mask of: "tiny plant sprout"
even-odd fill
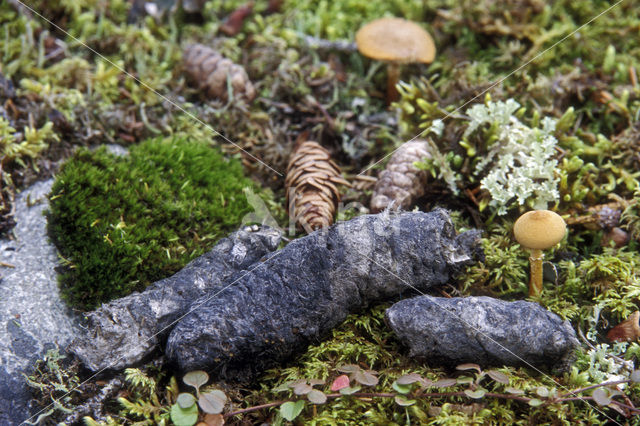
[[[519,217],[514,226],[514,235],[519,244],[530,251],[530,257],[531,273],[529,292],[529,296],[536,296],[540,294],[542,290],[543,266],[543,250],[551,248],[562,240],[566,233],[566,224],[562,218],[556,213],[548,210],[535,210],[526,213]]]
[[[397,100],[398,93],[395,87],[399,79],[401,65],[411,63],[430,63],[434,60],[436,49],[432,38],[422,27],[415,23],[404,19],[387,17],[375,20],[362,27],[356,34],[356,43],[361,55],[388,63],[387,92],[387,103]]]

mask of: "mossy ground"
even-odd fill
[[[638,363],[639,344],[611,345],[603,333],[639,307],[640,274],[638,196],[640,90],[636,73],[640,64],[640,8],[635,2],[510,0],[328,1],[286,0],[268,15],[269,2],[259,0],[236,36],[215,36],[224,19],[244,1],[208,1],[200,15],[167,10],[163,18],[132,16],[131,5],[123,0],[46,2],[37,0],[27,4],[69,33],[70,37],[28,11],[20,11],[5,1],[0,6],[2,73],[15,82],[15,94],[0,93],[4,107],[0,129],[14,128],[2,146],[2,214],[9,212],[12,189],[56,170],[56,163],[76,147],[111,141],[135,148],[139,142],[160,135],[219,143],[226,155],[239,157],[259,185],[275,189],[275,206],[283,203],[282,179],[209,131],[208,124],[281,173],[295,139],[304,131],[327,147],[350,178],[445,116],[443,137],[433,139],[444,155],[427,166],[436,177],[444,171],[455,177],[455,187],[435,178],[416,207],[427,211],[437,204],[452,209],[459,227],[482,227],[487,260],[469,269],[445,291],[454,294],[487,294],[510,300],[527,297],[527,255],[512,241],[512,222],[525,207],[512,202],[506,215],[496,215],[473,167],[491,148],[496,130],[490,126],[462,140],[468,120],[464,113],[474,103],[483,103],[487,92],[493,101],[516,100],[523,108],[518,119],[535,128],[543,117],[556,118],[558,198],[553,208],[572,222],[568,238],[546,256],[558,269],[558,281],[548,282],[538,302],[567,319],[585,336],[578,361],[569,375],[549,377],[530,370],[505,368],[511,385],[532,394],[538,386],[567,390],[598,383],[621,372],[620,357]],[[344,398],[305,408],[298,421],[313,424],[353,423],[358,424],[562,423],[603,424],[612,420],[638,424],[637,416],[627,419],[615,410],[578,401],[534,407],[511,399],[423,398],[410,407],[402,407],[389,398],[367,400]],[[381,383],[375,391],[389,391],[394,378],[410,370],[434,378],[454,373],[410,360],[381,321],[382,306],[349,318],[328,341],[318,343],[290,364],[269,372],[254,386],[225,389],[238,407],[262,404],[289,396],[272,390],[292,378],[334,378],[339,364],[356,363],[379,372]],[[403,67],[402,99],[389,109],[384,101],[385,67],[350,50],[338,51],[309,47],[304,36],[351,40],[360,24],[384,15],[400,16],[417,21],[433,34],[439,51],[434,64]],[[208,43],[246,68],[260,95],[252,105],[203,99],[186,82],[180,66],[181,45],[191,41]],[[589,208],[613,202],[624,212],[619,225],[629,232],[633,240],[621,249],[601,246],[606,230],[594,225]],[[167,421],[170,398],[161,390],[155,411],[146,412],[111,404],[106,411],[122,423]],[[277,408],[233,418],[235,423],[278,420]],[[368,204],[370,187],[354,178],[355,186],[344,199]],[[145,407],[155,402],[148,392],[132,385],[130,398]],[[140,84],[137,77],[202,121],[196,121]],[[80,404],[95,389],[87,386],[69,405]],[[179,264],[159,260],[154,266],[167,272]],[[637,385],[624,391],[637,406]],[[135,264],[143,245],[123,260]],[[104,227],[101,233],[117,239],[117,231]],[[87,154],[81,156],[99,161],[106,153]],[[119,225],[119,215],[99,226]],[[162,226],[153,231],[163,236],[169,232]],[[173,373],[165,370],[162,385]],[[195,248],[182,244],[190,256]],[[118,169],[122,179],[130,172]]]
[[[225,159],[220,152],[204,143],[186,139],[152,139],[131,147],[129,155],[119,157],[102,148],[95,151],[81,150],[65,163],[58,173],[50,195],[50,210],[48,214],[48,231],[65,262],[65,271],[60,277],[62,294],[72,306],[88,310],[112,299],[143,290],[148,284],[173,274],[189,261],[202,254],[220,238],[235,230],[245,214],[251,211],[243,191],[247,187],[255,190],[255,183],[244,177],[241,163],[236,159]]]

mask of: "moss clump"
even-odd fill
[[[93,152],[83,149],[63,166],[52,189],[48,232],[67,262],[67,269],[60,277],[63,296],[73,305],[87,309],[137,290],[143,290],[148,284],[172,274],[213,245],[215,241],[236,227],[250,208],[243,193],[243,188],[255,186],[243,174],[240,161],[225,160],[221,154],[204,143],[175,138],[149,140],[131,148],[129,157],[117,157],[103,148]]]

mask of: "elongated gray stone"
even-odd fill
[[[576,358],[575,350],[579,344],[574,331],[569,323],[536,303],[522,301],[508,302],[487,297],[443,298],[420,296],[395,303],[385,312],[386,320],[400,340],[410,348],[410,356],[425,360],[429,363],[451,365],[472,362],[482,366],[493,365],[526,366],[554,370],[566,370]]]
[[[27,420],[37,407],[31,401],[31,394],[23,374],[32,375],[34,361],[56,346],[63,348],[82,330],[78,327],[79,317],[66,307],[60,296],[55,270],[59,260],[55,248],[48,240],[46,230],[46,220],[43,212],[48,206],[47,195],[54,180],[46,180],[25,189],[16,197],[14,217],[16,221],[12,239],[0,240],[0,297],[0,425],[18,425]]]
[[[471,231],[457,235],[446,211],[440,209],[432,212],[388,213],[362,216],[313,233],[292,242],[250,272],[234,275],[221,293],[201,298],[192,305],[192,311],[179,321],[168,338],[165,355],[183,371],[206,369],[219,378],[245,381],[281,361],[285,360],[312,343],[317,343],[349,315],[374,302],[393,299],[445,283],[464,266],[471,264],[481,251],[477,244],[479,231]]]
[[[135,364],[151,353],[167,334],[175,321],[187,312],[189,305],[200,296],[207,294],[218,287],[234,273],[245,270],[266,255],[276,249],[281,239],[281,233],[274,228],[253,226],[242,229],[219,241],[212,250],[194,260],[174,275],[153,284],[145,290],[110,302],[96,310],[85,314],[87,318],[87,332],[72,342],[69,349],[92,371],[99,371],[103,369],[120,369]]]

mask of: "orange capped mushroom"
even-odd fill
[[[397,99],[397,90],[395,87],[400,77],[400,65],[410,63],[431,63],[435,57],[436,48],[433,40],[427,31],[414,22],[399,18],[381,18],[364,25],[356,34],[356,44],[361,54],[372,59],[380,60],[388,63],[387,98],[388,103]]]
[[[564,237],[566,233],[566,223],[557,213],[547,210],[536,210],[525,213],[515,222],[513,231],[515,238],[521,246],[529,250],[531,254],[530,258],[531,272],[529,296],[535,296],[540,294],[542,290],[542,282],[543,268],[542,263],[544,256],[541,251],[552,247],[561,241]]]

